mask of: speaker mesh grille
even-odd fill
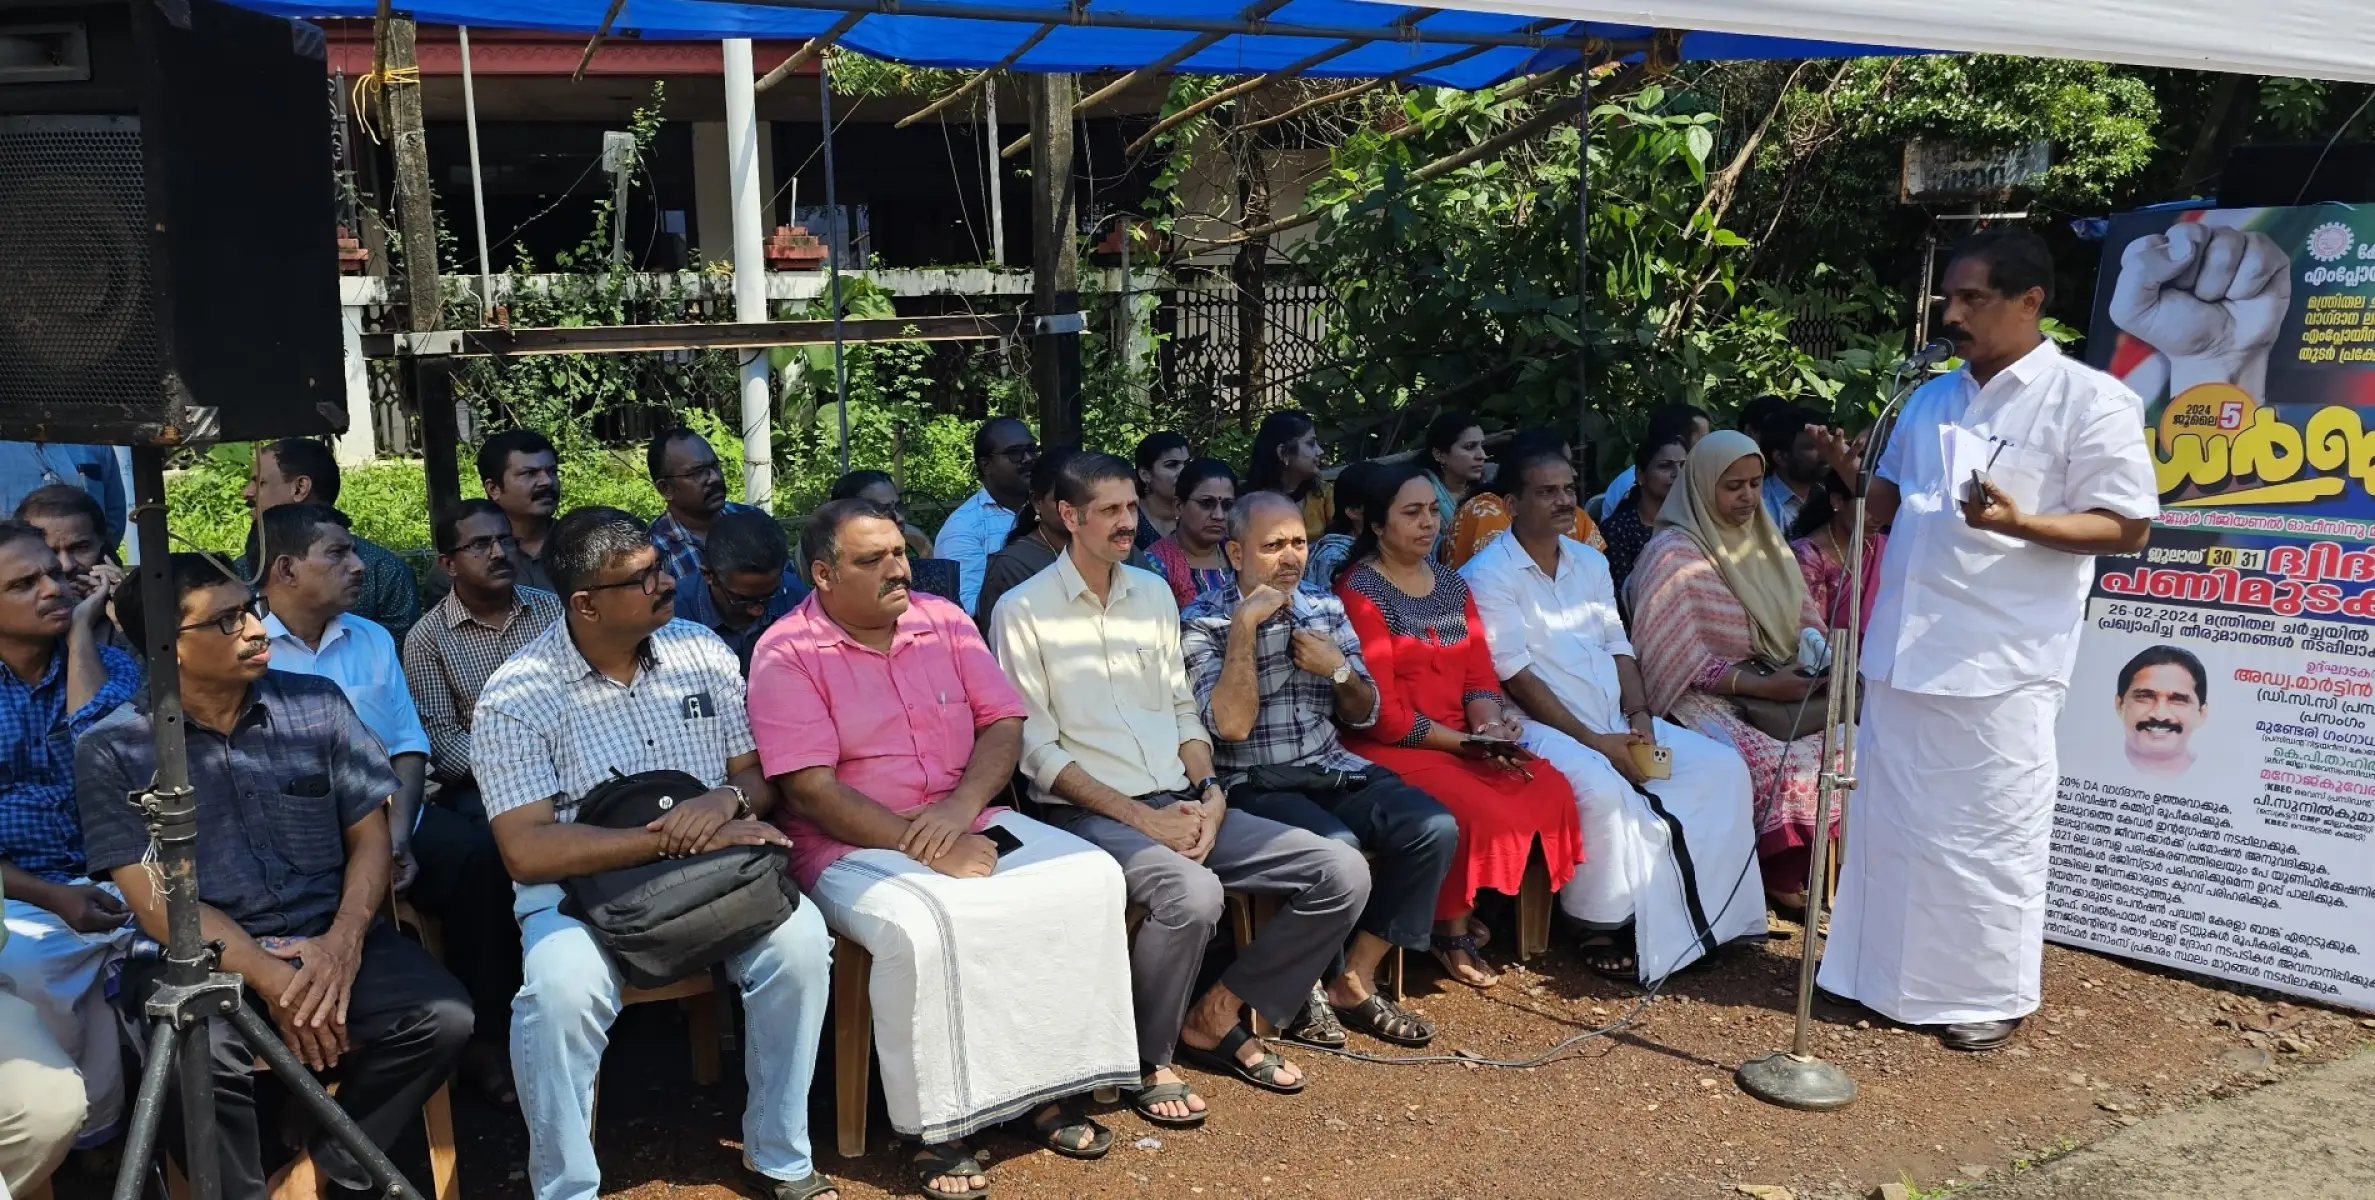
[[[153,318],[142,150],[137,118],[117,116],[25,116],[0,119],[0,392],[0,410],[56,410],[72,406],[118,406],[153,411],[160,405],[163,352]]]

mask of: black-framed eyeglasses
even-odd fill
[[[214,618],[178,626],[176,632],[189,632],[211,627],[226,637],[237,637],[244,629],[246,620],[252,616],[260,622],[265,617],[265,609],[260,598],[252,596],[247,602]]]
[[[1235,501],[1235,497],[1220,497],[1205,496],[1191,498],[1188,503],[1206,512],[1228,513],[1232,511]]]
[[[744,595],[730,589],[713,574],[705,572],[709,581],[723,601],[725,606],[740,611],[755,611],[763,609],[773,600],[774,592],[758,595]]]
[[[458,546],[451,553],[458,555],[468,555],[474,557],[486,557],[494,547],[500,545],[507,554],[516,554],[519,549],[518,540],[513,535],[506,534],[498,536],[475,538]]]
[[[660,582],[668,573],[664,563],[655,561],[652,565],[626,579],[590,585],[583,590],[593,592],[636,586],[647,596],[656,596],[661,592]]]
[[[697,465],[683,472],[655,476],[655,481],[661,482],[682,479],[699,480],[709,478],[723,479],[723,469],[719,462],[713,460],[706,463]]]
[[[1037,443],[1024,443],[991,452],[993,456],[1003,458],[1016,465],[1027,465],[1035,460],[1039,452]]]

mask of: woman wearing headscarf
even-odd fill
[[[1681,480],[1671,491],[1629,583],[1632,638],[1652,708],[1676,723],[1732,745],[1749,765],[1757,804],[1758,852],[1772,905],[1787,916],[1803,910],[1821,757],[1820,730],[1786,743],[1758,729],[1741,713],[1740,699],[1822,705],[1818,678],[1798,672],[1803,631],[1822,624],[1796,559],[1761,503],[1765,461],[1754,439],[1736,431],[1718,431],[1701,440],[1689,453]]]

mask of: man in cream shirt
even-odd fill
[[[1208,1109],[1172,1066],[1175,1050],[1204,1067],[1274,1092],[1293,1094],[1306,1086],[1301,1072],[1253,1038],[1238,1014],[1246,1005],[1281,1027],[1292,1020],[1362,913],[1371,885],[1359,851],[1323,836],[1228,809],[1185,669],[1177,604],[1160,577],[1122,564],[1135,547],[1137,475],[1129,462],[1106,454],[1082,454],[1063,467],[1054,490],[1071,542],[1056,563],[1001,597],[990,622],[996,656],[1025,701],[1021,767],[1050,822],[1108,851],[1123,867],[1128,899],[1148,910],[1131,952],[1137,1046],[1148,1073],[1130,1098],[1139,1115],[1167,1127],[1196,1127]],[[1223,911],[1223,888],[1280,898],[1280,910],[1216,983],[1189,1005],[1204,948]]]
[[[1892,528],[1863,652],[1863,747],[1831,935],[1819,976],[1822,988],[1905,1024],[1934,1028],[1948,1048],[1977,1051],[2003,1046],[2040,1002],[2043,928],[2052,815],[2057,787],[2056,722],[2067,689],[2096,555],[2140,552],[2159,507],[2140,400],[2117,380],[2064,357],[2039,329],[2054,277],[2049,252],[2033,232],[1981,232],[1959,246],[1944,275],[1945,325],[1966,365],[1916,390],[1880,457],[1867,519]],[[1994,460],[1981,477],[1949,477],[1947,447],[1977,441]],[[1843,478],[1856,478],[1859,464],[1838,434],[1824,435],[1826,455]]]

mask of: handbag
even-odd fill
[[[1828,697],[1829,678],[1824,678],[1813,687],[1802,701],[1784,701],[1737,695],[1726,697],[1750,725],[1768,736],[1785,743],[1821,733],[1829,710]],[[1739,671],[1769,678],[1777,669],[1760,660],[1752,659],[1736,664]],[[1851,688],[1844,711],[1851,720],[1860,697],[1860,688]]]
[[[1291,792],[1309,795],[1332,794],[1359,790],[1374,781],[1370,770],[1341,770],[1289,764],[1254,766],[1247,771],[1246,785],[1260,792]]]
[[[759,942],[793,914],[801,898],[787,871],[788,855],[780,846],[739,846],[564,879],[561,911],[585,923],[629,984],[639,988],[657,988],[704,970]],[[665,815],[678,802],[710,790],[689,774],[676,771],[650,771],[613,777],[581,800],[576,821],[605,828],[641,828]]]

